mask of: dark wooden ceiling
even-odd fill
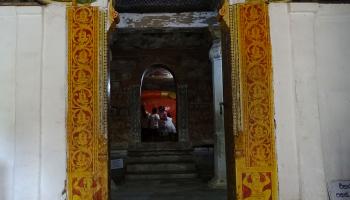
[[[116,8],[117,11],[123,13],[151,13],[180,12],[194,12],[213,11],[217,11],[220,3],[224,0],[115,0]],[[0,0],[0,5],[2,6],[7,5],[11,6],[32,5],[40,5],[42,1],[38,0]],[[289,0],[289,2],[306,2],[329,3],[350,3],[350,0]],[[68,2],[72,0],[56,0],[59,1]],[[271,2],[277,2],[281,0],[268,0]]]
[[[0,0],[0,2],[13,2],[11,3],[20,2],[26,3],[29,2],[36,2],[36,0]]]
[[[189,12],[217,11],[224,0],[115,0],[115,6],[117,11],[123,13],[165,13],[172,12],[170,13]],[[286,0],[289,2],[305,2],[326,3],[350,3],[350,0]],[[280,2],[284,0],[267,0],[270,2]]]
[[[217,10],[218,4],[221,0],[115,0],[116,8],[117,11],[123,13],[123,12],[134,13],[154,13],[175,12],[185,12],[208,11],[212,11]]]

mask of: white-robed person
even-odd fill
[[[167,113],[167,117],[165,121],[164,120],[165,131],[169,136],[170,140],[175,141],[176,139],[176,129],[171,117],[171,114],[169,113]]]
[[[159,115],[157,111],[157,108],[153,108],[152,111],[152,113],[149,118],[149,124],[150,122],[149,126],[151,134],[152,140],[153,142],[155,138],[157,141],[159,137],[159,125],[160,119]]]

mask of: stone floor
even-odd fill
[[[111,194],[111,200],[226,200],[226,190],[212,189],[207,186],[207,182],[205,182],[200,179],[178,179],[176,180],[141,180],[127,181],[121,185],[117,185],[113,184]]]

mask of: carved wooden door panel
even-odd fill
[[[269,27],[268,6],[264,3],[250,3],[231,5],[226,2],[220,11],[222,17],[223,43],[225,60],[224,65],[225,121],[228,171],[229,192],[228,193],[229,199],[248,200],[273,200],[278,199],[277,166],[275,151],[274,116],[271,53],[271,48],[269,32]]]

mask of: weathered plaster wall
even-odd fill
[[[120,23],[116,26],[119,28],[162,28],[166,27],[171,28],[198,28],[202,27],[215,26],[219,25],[217,18],[217,12],[187,12],[183,13],[148,13],[144,14],[134,13],[120,13]]]
[[[350,82],[347,76],[350,71],[349,65],[350,61],[350,4],[343,5],[300,3],[294,4],[274,3],[270,5],[271,36],[273,51],[274,82],[275,94],[277,153],[278,158],[279,178],[280,199],[292,200],[296,199],[311,200],[328,199],[326,187],[327,182],[338,179],[350,179],[350,162],[349,157],[350,147],[347,143],[350,139],[348,132],[350,128]]]
[[[46,7],[0,7],[0,26],[2,27],[0,35],[0,78],[0,89],[3,93],[0,100],[0,200],[21,200],[60,199],[66,174],[65,160],[65,109],[66,93],[65,89],[66,73],[65,5],[54,4]]]
[[[316,32],[315,39],[316,54],[318,91],[320,120],[322,143],[325,167],[326,179],[328,181],[339,179],[350,179],[350,161],[349,157],[350,153],[350,136],[349,132],[350,128],[350,80],[348,76],[350,72],[350,4],[345,5],[336,5],[328,6],[324,5],[320,7],[316,21],[315,32]]]

